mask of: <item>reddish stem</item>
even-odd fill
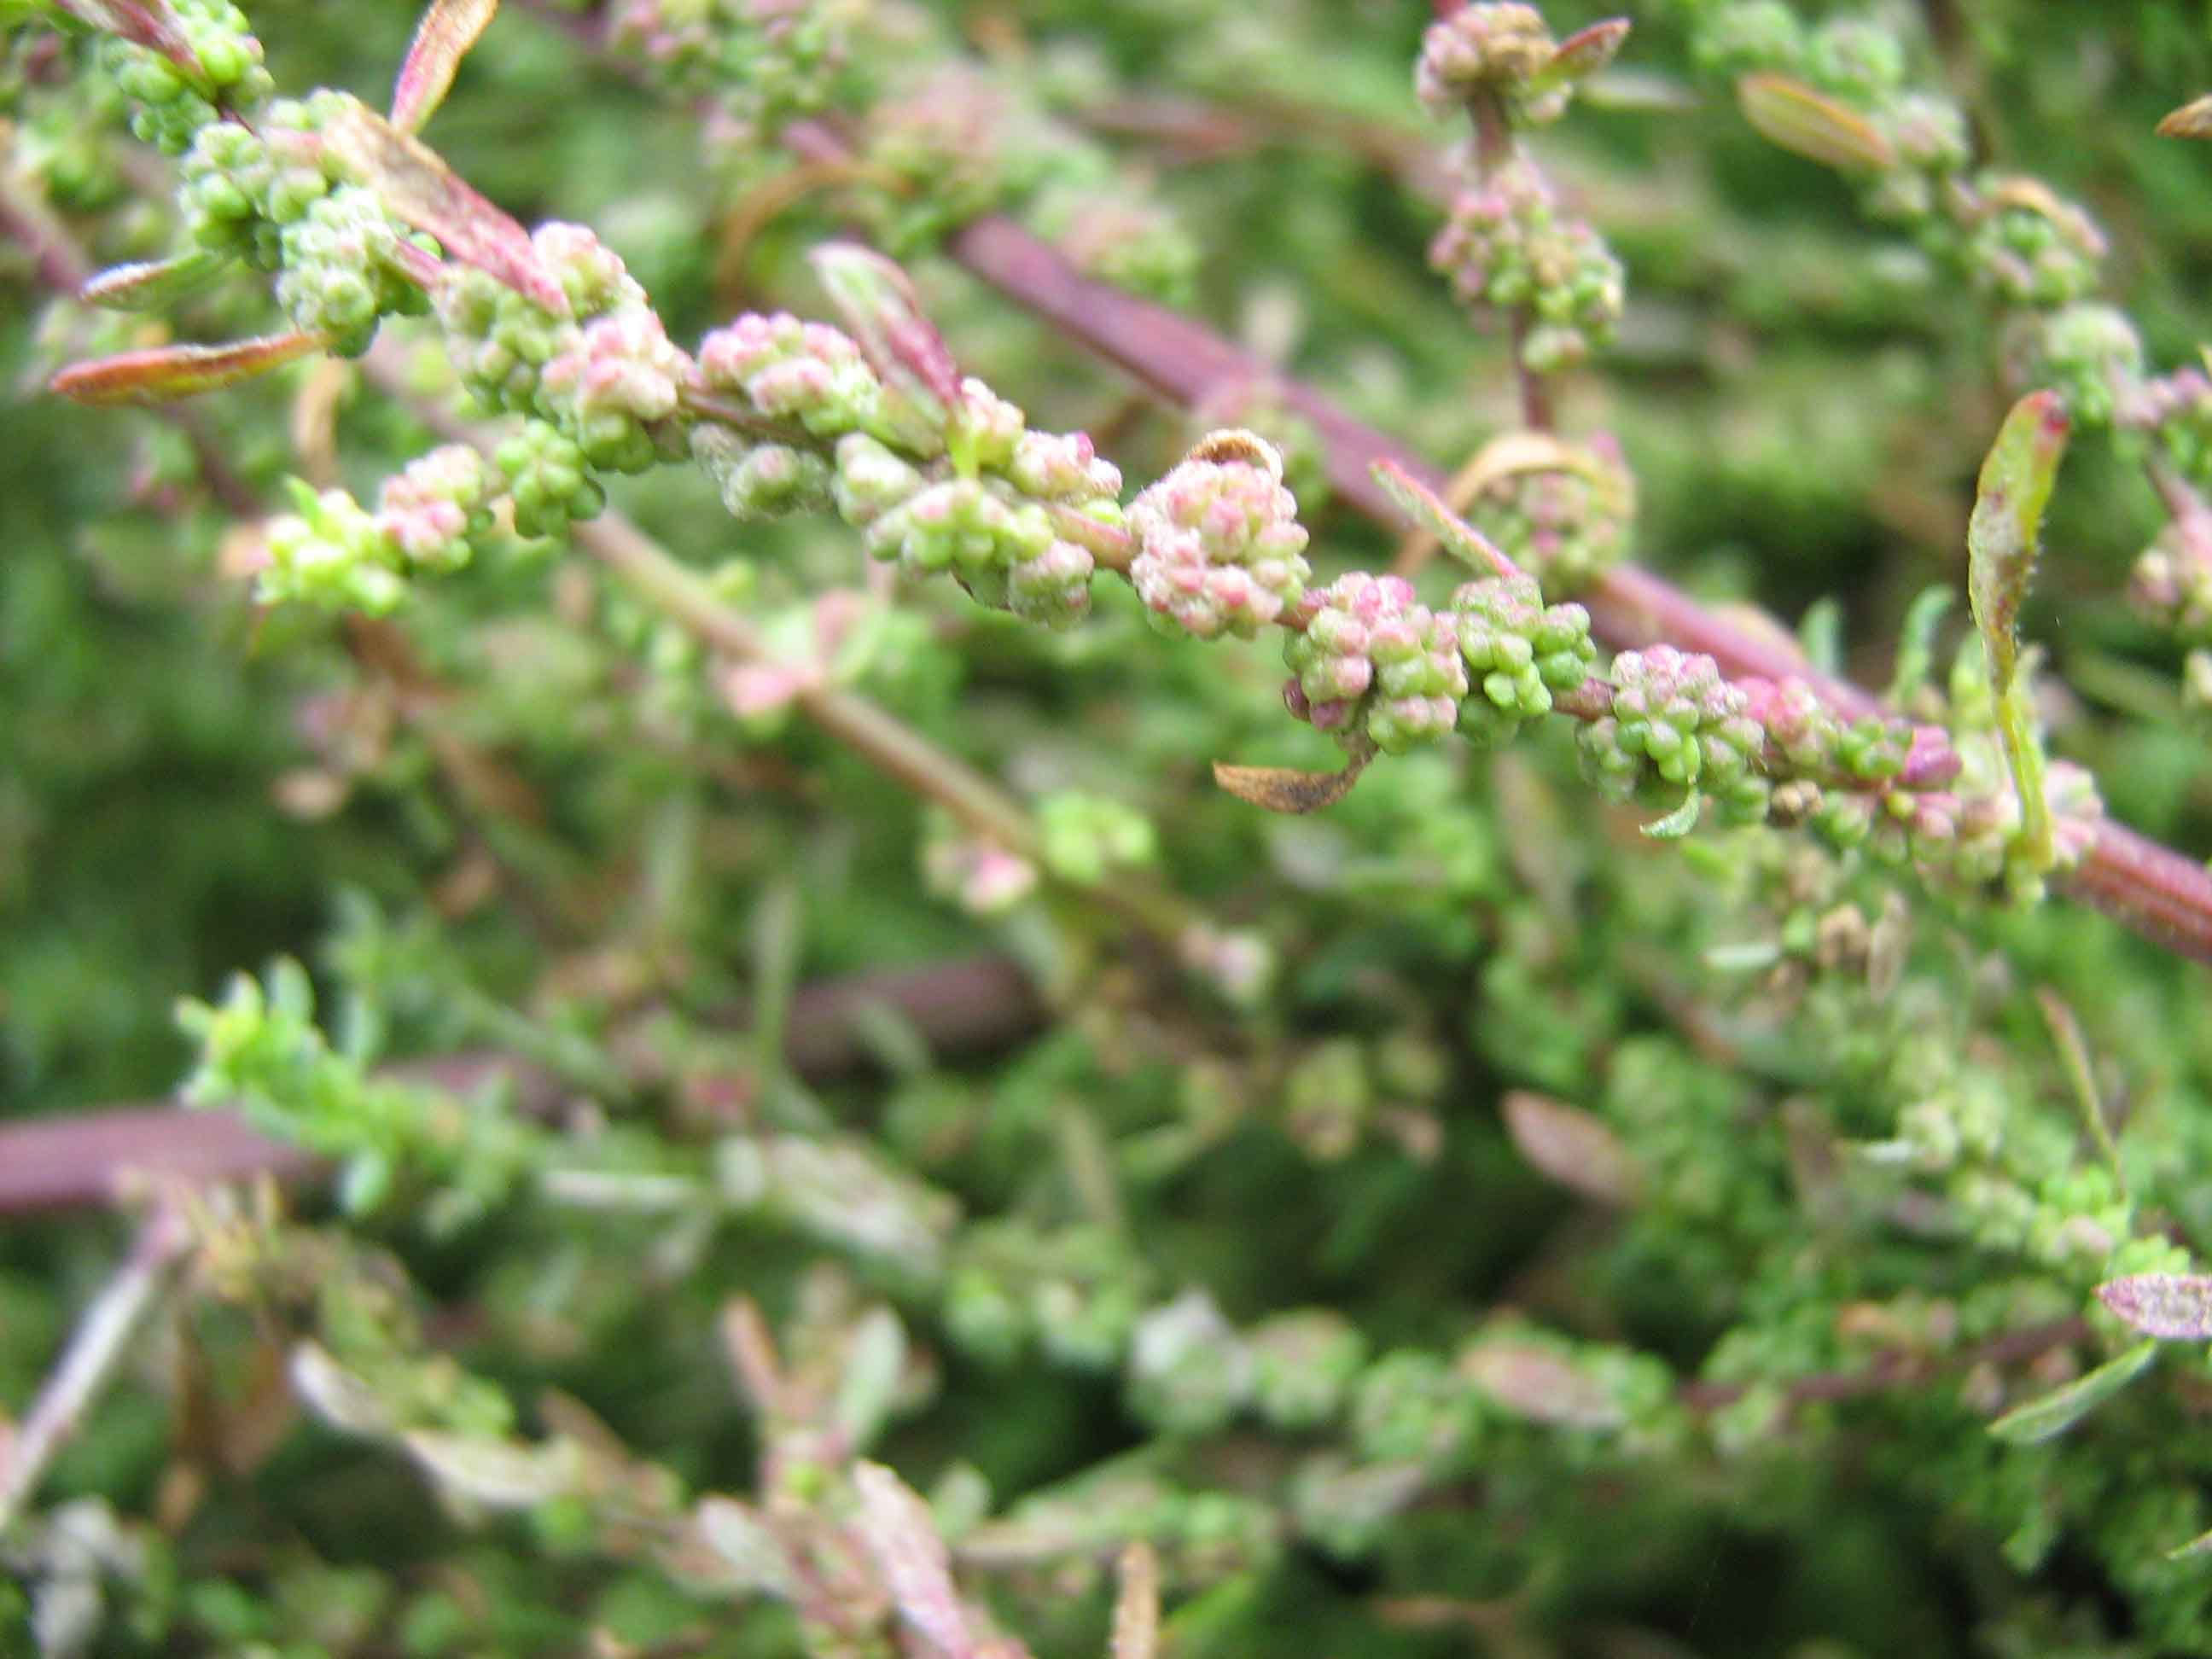
[[[1328,476],[1338,494],[1364,515],[1395,528],[1403,522],[1393,502],[1369,474],[1373,464],[1388,460],[1438,495],[1448,483],[1438,470],[1308,386],[1272,376],[1266,366],[1186,317],[1080,275],[1050,249],[1007,219],[993,216],[976,221],[953,237],[950,251],[961,264],[1081,343],[1181,404],[1194,406],[1221,389],[1268,377],[1287,404],[1313,428],[1326,447]],[[1585,598],[1597,636],[1616,650],[1663,641],[1712,656],[1729,676],[1804,680],[1838,714],[1850,719],[1881,710],[1879,698],[1847,682],[1810,670],[1786,640],[1746,630],[1706,611],[1658,576],[1632,566],[1618,566]],[[2165,949],[2212,963],[2212,875],[2203,865],[2109,821],[2101,824],[2081,865],[2060,881],[2061,889]],[[834,137],[814,128],[811,141],[836,144]]]

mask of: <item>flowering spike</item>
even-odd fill
[[[562,319],[573,314],[566,293],[520,225],[457,177],[434,151],[356,100],[331,114],[320,137],[342,166],[368,181],[398,219],[434,237],[452,258],[482,270]]]
[[[1736,84],[1738,105],[1753,127],[1775,144],[1817,162],[1842,171],[1883,171],[1895,165],[1895,149],[1880,131],[1856,112],[1790,76],[1774,72],[1747,76]]]
[[[301,331],[220,345],[179,344],[131,351],[71,366],[58,372],[49,380],[49,390],[82,404],[94,406],[163,404],[242,382],[328,347],[330,337],[316,331]]]
[[[453,81],[462,58],[484,31],[497,10],[498,0],[429,0],[396,81],[389,118],[392,127],[404,135],[418,131],[442,102]]]
[[[2043,755],[2035,733],[2027,687],[2018,672],[2017,614],[2031,582],[2040,525],[2066,443],[2069,422],[2061,398],[2047,389],[2022,398],[2010,411],[1981,470],[1968,535],[1970,602],[1988,662],[1992,691],[1996,695],[1999,734],[2020,799],[2023,843],[2030,864],[2039,872],[2051,868],[2056,858],[2051,821],[2045,793]]]
[[[1212,767],[1218,787],[1241,799],[1269,811],[1286,814],[1308,814],[1329,807],[1346,797],[1366,766],[1368,757],[1354,753],[1344,769],[1336,772],[1313,772],[1288,768],[1238,765],[1216,761]]]

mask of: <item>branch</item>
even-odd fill
[[[293,1146],[264,1135],[228,1110],[193,1110],[152,1102],[0,1124],[0,1218],[112,1205],[147,1177],[196,1185],[243,1180],[265,1173],[289,1182],[320,1179],[326,1166]],[[1011,958],[993,956],[850,975],[802,987],[793,999],[781,1049],[787,1064],[802,1077],[818,1082],[863,1070],[873,1058],[867,1034],[872,1014],[886,1010],[912,1024],[937,1057],[954,1059],[1000,1049],[1042,1027],[1046,1006],[1024,970]],[[564,1094],[556,1079],[511,1055],[470,1051],[386,1071],[464,1093],[504,1072],[517,1091],[519,1109],[536,1116],[550,1113]]]
[[[1110,286],[1083,277],[1050,249],[1007,219],[993,216],[974,222],[953,237],[949,250],[959,263],[1082,344],[1178,404],[1194,407],[1220,389],[1267,378],[1323,441],[1332,487],[1362,514],[1395,530],[1404,520],[1369,474],[1371,465],[1387,460],[1439,494],[1449,483],[1439,471],[1389,436],[1359,421],[1310,387],[1273,377],[1266,366],[1190,319]],[[1731,676],[1804,680],[1839,714],[1853,718],[1878,709],[1879,699],[1854,684],[1810,671],[1786,641],[1749,632],[1706,611],[1662,579],[1632,566],[1611,568],[1585,599],[1596,636],[1614,649],[1638,648],[1661,641],[1710,655]],[[2082,862],[2059,883],[2061,890],[2160,946],[2201,962],[2212,963],[2212,873],[2199,863],[2110,821],[2103,823]],[[817,128],[805,141],[810,147],[836,141]]]
[[[10,1526],[28,1502],[53,1458],[75,1431],[116,1370],[134,1334],[167,1280],[188,1240],[180,1212],[163,1201],[145,1218],[126,1261],[91,1304],[21,1425],[0,1444],[0,1533]]]

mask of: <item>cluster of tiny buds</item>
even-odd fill
[[[1467,3],[1430,25],[1425,35],[1416,68],[1416,90],[1424,105],[1442,118],[1463,111],[1471,98],[1489,91],[1500,97],[1527,123],[1540,125],[1556,119],[1565,110],[1573,90],[1568,81],[1545,87],[1539,79],[1557,54],[1558,46],[1539,9],[1527,3]]]
[[[1468,305],[1526,313],[1534,322],[1521,348],[1526,367],[1543,374],[1580,361],[1612,336],[1626,304],[1623,267],[1590,223],[1561,210],[1551,185],[1531,161],[1516,155],[1455,197],[1449,220],[1431,245],[1431,265],[1449,278],[1458,296]]]
[[[275,83],[263,65],[264,51],[243,13],[226,0],[173,0],[167,9],[198,69],[201,86],[215,95],[213,102],[189,82],[185,71],[159,51],[111,35],[102,37],[102,52],[118,85],[137,106],[131,120],[133,135],[173,156],[184,153],[198,132],[218,118],[219,109],[251,110],[268,98]]]
[[[1249,431],[1231,430],[1211,434],[1194,447],[1186,459],[1139,494],[1128,511],[1128,526],[1138,545],[1130,567],[1131,580],[1161,631],[1212,640],[1227,632],[1248,639],[1302,601],[1311,570],[1304,555],[1308,533],[1297,521],[1297,501],[1282,483],[1283,459],[1273,447]]]
[[[701,426],[692,442],[734,514],[749,518],[830,505],[866,533],[869,551],[918,577],[949,572],[978,602],[1053,626],[1069,626],[1087,612],[1095,556],[1075,535],[1121,533],[1120,472],[1097,456],[1086,435],[1029,432],[1022,412],[971,377],[936,428],[878,375],[857,343],[837,329],[788,316],[748,314],[708,336],[699,352],[698,378],[708,393],[734,395],[748,415],[791,428],[790,441]]]
[[[1364,742],[1395,755],[1455,729],[1460,701],[1468,694],[1468,680],[1453,623],[1418,602],[1412,585],[1401,577],[1354,571],[1305,596],[1298,610],[1301,628],[1286,641],[1285,658],[1293,677],[1285,684],[1285,702],[1294,716],[1337,735],[1350,748]]]
[[[473,554],[470,538],[489,528],[494,474],[472,447],[454,444],[429,452],[384,483],[376,514],[368,514],[344,491],[295,489],[299,511],[270,520],[262,539],[267,558],[256,586],[264,603],[298,600],[335,609],[357,609],[374,615],[390,611],[405,598],[409,569],[449,571],[466,564]]]

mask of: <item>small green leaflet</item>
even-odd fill
[[[2022,840],[2028,859],[2038,872],[2050,869],[2055,860],[2051,823],[2044,786],[2044,757],[2034,727],[2028,689],[2018,669],[2017,617],[2032,581],[2040,526],[2066,444],[2069,423],[2059,395],[2046,389],[2021,398],[2008,414],[1982,467],[1968,532],[1970,599],[1997,704],[1999,734],[2021,803]]]
[[[1990,1434],[2014,1444],[2036,1444],[2065,1432],[2083,1417],[2130,1385],[2154,1359],[2160,1345],[2156,1339],[2148,1339],[2070,1383],[2007,1413],[1990,1425]]]

